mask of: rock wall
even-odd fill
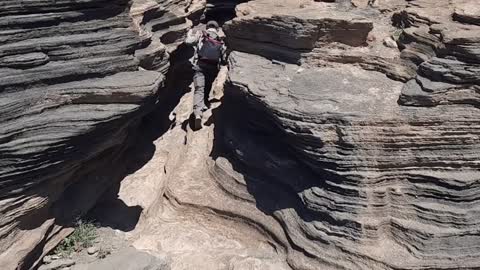
[[[274,217],[284,230],[286,238],[272,225],[265,226],[287,248],[289,266],[295,269],[472,269],[480,267],[478,243],[478,212],[480,206],[477,195],[480,181],[480,121],[478,107],[479,82],[478,65],[478,30],[475,1],[379,1],[377,8],[359,8],[339,3],[255,0],[237,7],[237,17],[226,25],[225,32],[234,51],[230,57],[230,69],[225,91],[224,109],[230,117],[217,132],[224,151],[216,161],[212,174],[225,191],[240,200],[253,202],[263,212]],[[400,49],[387,47],[382,44],[392,35]],[[250,218],[262,222],[258,215]],[[405,29],[393,28],[392,24]]]
[[[0,2],[0,146],[0,264],[2,269],[27,269],[34,264],[41,254],[50,249],[70,231],[61,229],[90,209],[105,189],[122,177],[121,168],[113,170],[113,165],[126,147],[126,139],[134,136],[139,118],[152,110],[164,84],[169,65],[169,56],[182,41],[186,32],[192,24],[188,17],[195,17],[204,7],[204,3],[195,1],[114,0],[48,1],[12,1]]]
[[[68,233],[71,221],[87,212],[111,184],[126,178],[117,194],[130,206],[145,206],[138,227],[132,233],[135,247],[171,251],[175,256],[173,270],[193,265],[209,265],[209,269],[334,269],[480,269],[478,188],[480,179],[479,56],[479,10],[473,0],[349,1],[275,0],[231,1],[145,0],[100,0],[58,1],[3,1],[0,5],[0,162],[0,265],[6,269],[29,269]],[[181,41],[206,7],[208,18],[231,19],[230,9],[236,5],[236,17],[225,24],[228,46],[232,50],[222,106],[215,105],[204,129],[194,134],[186,125],[191,103],[186,95],[182,98],[171,129],[155,142],[152,159],[136,174],[117,165],[136,158],[121,160],[128,146],[137,144],[140,118],[156,107],[174,107],[163,100],[190,76],[181,66],[177,69],[173,59],[186,60]],[[208,241],[219,227],[221,231],[215,241]],[[182,239],[194,239],[184,246]],[[197,253],[193,247],[207,248]],[[159,243],[173,244],[163,248]]]

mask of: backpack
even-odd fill
[[[198,53],[199,59],[210,61],[214,61],[216,62],[220,61],[222,54],[222,48],[224,44],[219,38],[212,38],[205,30],[203,33],[202,40],[201,44],[198,50]]]

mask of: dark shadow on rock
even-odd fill
[[[103,194],[102,198],[92,211],[91,210],[87,217],[93,220],[102,226],[106,226],[127,232],[133,230],[137,224],[143,208],[139,206],[128,206],[118,197],[121,181],[126,176],[135,172],[142,168],[153,156],[156,150],[153,142],[165,134],[172,126],[175,120],[171,117],[171,113],[178,104],[183,95],[189,91],[192,81],[193,73],[189,59],[192,52],[190,47],[181,45],[171,56],[171,67],[168,73],[164,88],[159,91],[159,95],[157,103],[153,111],[144,117],[138,127],[136,135],[129,143],[130,147],[125,151],[124,158],[120,166],[112,166],[110,170],[116,170],[123,167],[125,171],[120,180],[116,182],[115,186],[111,188]]]
[[[235,7],[239,4],[249,1],[247,0],[237,0],[225,1],[211,0],[207,0],[207,4],[209,5],[204,15],[204,20],[207,21],[212,20],[216,20],[220,25],[236,17]]]
[[[34,211],[32,215],[26,215],[19,222],[18,227],[24,230],[31,230],[37,228],[49,219],[55,219],[55,225],[66,227],[72,227],[78,219],[94,220],[102,226],[107,226],[124,231],[129,231],[135,228],[143,209],[139,206],[128,206],[117,197],[121,181],[128,175],[142,168],[153,156],[155,152],[155,146],[153,142],[167,132],[175,119],[171,119],[170,114],[177,105],[184,94],[189,91],[193,73],[188,59],[193,53],[191,48],[181,45],[178,50],[171,55],[171,67],[168,72],[164,86],[158,92],[158,100],[150,100],[150,105],[143,105],[144,110],[136,112],[128,120],[122,119],[106,124],[103,128],[116,131],[107,134],[112,134],[112,140],[118,141],[109,148],[80,165],[73,162],[69,166],[73,167],[69,174],[59,175],[57,179],[53,179],[41,190],[32,191],[38,196],[51,198],[52,203]],[[26,256],[25,263],[21,269],[33,269],[46,244],[51,236],[46,234],[44,239]],[[103,131],[94,130],[96,132],[77,139],[91,144],[100,139],[95,135]]]
[[[135,227],[143,210],[143,208],[137,205],[135,206],[127,206],[118,196],[118,190],[121,185],[117,185],[117,187],[108,191],[103,194],[102,198],[90,212],[86,217],[87,220],[91,220],[102,227],[108,227],[126,232],[132,231]]]
[[[243,96],[238,96],[238,89],[229,89],[228,81],[225,90],[225,94],[222,105],[214,111],[215,121],[213,148],[210,155],[214,161],[220,157],[226,158],[232,166],[233,170],[243,175],[247,191],[253,198],[258,209],[264,213],[275,217],[275,213],[279,210],[294,209],[298,216],[305,221],[320,220],[337,224],[342,222],[334,219],[327,214],[309,209],[304,204],[299,194],[313,187],[325,189],[333,188],[325,186],[325,179],[332,181],[337,176],[315,172],[302,161],[298,159],[294,149],[289,148],[289,138],[276,123],[274,119],[270,119],[267,112],[257,111],[248,105],[251,100]],[[347,226],[355,226],[355,224],[343,224]]]
[[[204,125],[206,126],[210,126],[215,123],[214,117],[213,115],[211,116],[205,121]],[[214,111],[217,111],[217,108],[214,109],[212,111],[216,112]]]

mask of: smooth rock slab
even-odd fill
[[[145,252],[137,250],[133,248],[127,248],[116,253],[108,256],[105,259],[99,260],[89,264],[79,265],[75,265],[72,270],[138,270],[170,270],[170,267],[167,258],[162,258],[156,257]]]
[[[39,53],[31,53],[16,55],[8,56],[0,59],[0,67],[19,68],[28,68],[45,64],[49,61],[49,57],[46,54],[38,52]]]
[[[67,267],[73,266],[75,263],[73,260],[69,259],[59,259],[61,260],[56,260],[46,265],[41,265],[43,266],[39,267],[39,270],[59,270],[63,269]]]

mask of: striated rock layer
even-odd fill
[[[61,230],[62,226],[68,226],[73,219],[81,216],[94,205],[101,193],[122,175],[111,167],[124,151],[126,139],[134,134],[138,119],[153,108],[169,67],[169,55],[183,39],[184,34],[192,26],[188,17],[204,7],[195,1],[97,0],[69,1],[11,1],[0,2],[0,264],[2,269],[26,269],[33,265],[40,255],[54,246],[69,230]]]
[[[115,181],[125,178],[118,190],[112,190],[114,203],[103,202],[105,217],[122,220],[110,206],[119,205],[140,209],[136,220],[118,224],[127,229],[134,247],[172,256],[172,269],[459,269],[480,269],[479,228],[480,139],[479,96],[479,28],[477,6],[473,0],[446,0],[374,1],[254,0],[236,6],[236,17],[224,26],[231,53],[222,106],[213,105],[203,129],[194,133],[187,127],[192,96],[185,95],[170,116],[172,127],[166,133],[157,115],[145,119],[154,123],[155,135],[135,137],[142,116],[151,110],[160,95],[159,107],[176,107],[164,101],[171,89],[179,97],[188,86],[191,70],[170,59],[187,60],[187,50],[178,50],[188,29],[199,19],[206,4],[208,18],[230,19],[231,14],[222,13],[243,1],[94,0],[58,1],[3,1],[0,5],[0,232],[0,265],[6,269],[28,269],[71,230],[61,229],[93,206],[103,191]]]
[[[387,9],[380,3],[383,14],[368,8],[360,10],[335,3],[322,3],[286,1],[279,5],[267,0],[257,0],[238,6],[238,17],[227,24],[226,31],[231,47],[240,52],[231,53],[229,76],[225,91],[224,109],[229,118],[219,129],[217,138],[222,141],[223,149],[213,168],[212,174],[225,191],[240,200],[255,203],[258,208],[276,219],[287,235],[288,264],[295,269],[472,269],[480,267],[479,211],[480,155],[480,120],[478,108],[479,85],[477,38],[480,32],[473,14],[467,19],[457,15],[474,1],[410,1],[402,6]],[[387,24],[402,22],[405,28],[399,38],[400,51],[383,47],[381,37],[399,32]],[[353,57],[356,51],[362,52],[362,56]]]

